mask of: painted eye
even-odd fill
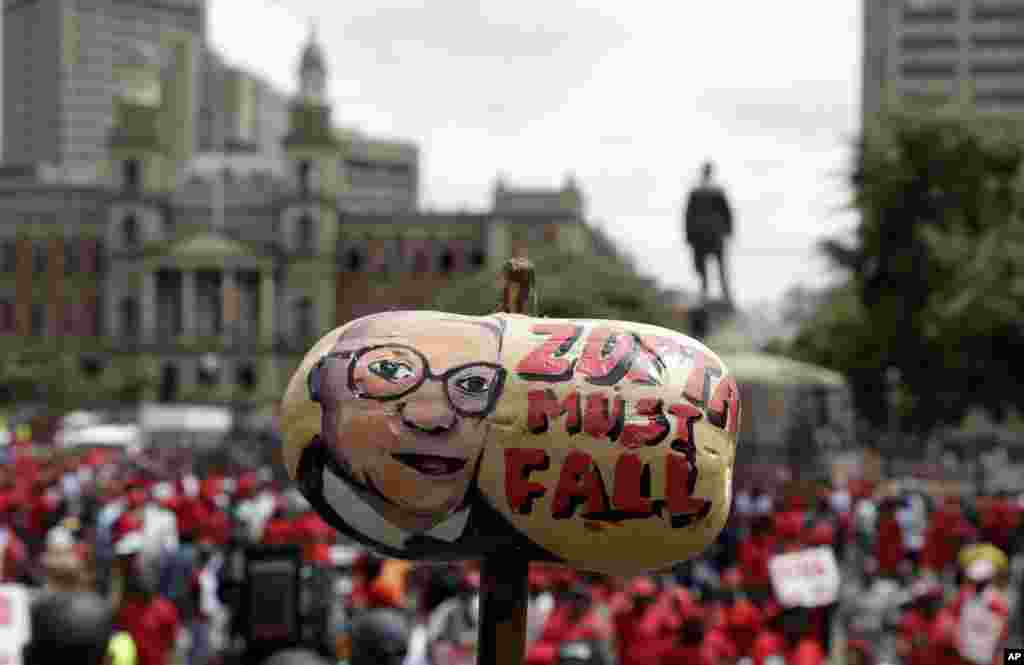
[[[370,363],[368,367],[369,371],[375,375],[389,382],[399,382],[408,379],[414,375],[413,368],[404,362],[389,360],[379,360]]]
[[[456,387],[461,391],[467,394],[476,395],[484,393],[488,391],[490,387],[490,383],[486,378],[478,376],[469,376],[458,379],[455,383]]]

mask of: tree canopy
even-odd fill
[[[555,318],[592,318],[635,321],[679,329],[685,326],[685,317],[676,306],[672,295],[661,291],[655,282],[640,275],[628,262],[617,257],[592,254],[573,254],[551,249],[540,249],[529,252],[529,257],[536,269],[536,283],[534,290],[537,302],[536,315]],[[493,313],[499,309],[503,280],[500,269],[457,278],[436,296],[434,307],[440,310],[472,315]]]
[[[1024,391],[1018,390],[1024,370],[1024,211],[1021,162],[1024,157],[1024,136],[1017,125],[977,117],[968,112],[933,111],[894,112],[858,141],[850,180],[854,191],[853,205],[860,215],[854,243],[829,240],[821,247],[835,265],[848,271],[849,282],[832,291],[797,336],[790,351],[804,359],[844,372],[852,381],[860,413],[878,425],[887,417],[887,377],[899,376],[900,424],[917,431],[959,421],[971,406],[985,408],[1000,420],[1013,408],[1024,407]]]

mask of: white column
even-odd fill
[[[258,302],[259,320],[259,339],[261,345],[269,346],[273,344],[275,331],[275,287],[273,275],[268,269],[260,272],[260,282]]]
[[[182,289],[181,298],[183,335],[188,340],[194,340],[196,333],[196,314],[197,310],[196,291],[196,279],[195,272],[191,270],[182,270]]]
[[[143,272],[142,279],[142,289],[139,306],[140,311],[142,340],[145,344],[155,342],[156,322],[156,286],[155,273],[151,271]]]
[[[231,269],[224,269],[221,276],[221,307],[222,335],[226,342],[232,343],[235,341],[238,327],[238,296],[235,271]]]

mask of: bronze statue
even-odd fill
[[[707,258],[713,255],[718,266],[723,300],[731,306],[732,302],[728,279],[725,252],[725,239],[732,235],[733,225],[732,212],[724,190],[717,184],[713,182],[714,166],[711,162],[706,162],[701,168],[701,183],[690,192],[684,214],[686,240],[693,252],[695,268],[700,278],[702,302],[708,302]]]

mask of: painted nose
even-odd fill
[[[403,424],[419,432],[436,436],[444,435],[452,430],[456,425],[457,417],[443,400],[421,400],[405,404],[400,411]]]

